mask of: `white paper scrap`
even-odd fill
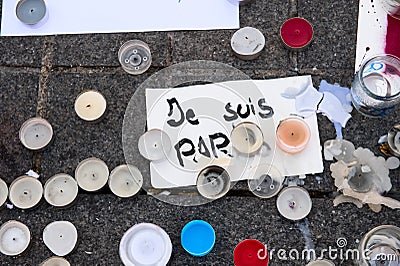
[[[227,0],[118,0],[111,1],[105,0],[45,0],[48,13],[48,17],[46,21],[35,26],[28,26],[18,20],[15,10],[18,0],[4,0],[2,6],[1,36],[43,35],[64,34],[94,33],[133,32],[179,30],[201,30],[224,29],[233,29],[239,27],[239,6]]]

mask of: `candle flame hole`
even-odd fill
[[[12,238],[13,241],[17,241],[16,240],[15,236],[14,238]]]
[[[30,9],[30,13],[33,13],[34,11],[34,9]]]
[[[36,138],[40,137],[38,136],[40,135],[36,134]]]
[[[298,35],[300,34],[300,30],[296,29],[298,30],[295,30],[295,34]]]
[[[91,108],[91,104],[87,104],[89,105],[86,105],[86,108]]]
[[[24,190],[23,194],[26,195],[29,193],[25,191]]]

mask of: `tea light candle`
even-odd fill
[[[323,259],[318,259],[320,260],[315,260],[308,263],[307,266],[335,266],[335,265],[332,261]]]
[[[277,128],[276,135],[277,139],[276,142],[278,147],[285,152],[291,154],[298,153],[305,149],[309,141],[311,134],[310,128],[307,123],[303,119],[295,117],[291,117],[281,121]]]
[[[306,217],[310,213],[312,206],[312,201],[310,197],[308,192],[304,189],[296,186],[287,187],[281,191],[277,199],[277,207],[280,214],[284,217],[288,219],[296,221],[296,220],[300,220]]]
[[[57,257],[55,256],[46,260],[39,265],[42,266],[70,266],[70,263],[65,259],[61,257]]]
[[[12,220],[3,224],[0,228],[0,252],[5,255],[11,256],[15,256],[20,254],[26,250],[29,245],[31,238],[31,234],[29,229],[26,225],[22,223],[17,221]]]
[[[72,252],[75,247],[76,243],[77,243],[78,235],[77,231],[75,227],[71,222],[67,221],[56,221],[51,223],[46,226],[43,232],[43,241],[48,248],[57,256],[65,256]]]
[[[255,28],[251,27],[245,27],[240,29],[234,33],[231,39],[231,47],[233,51],[237,57],[243,60],[252,60],[258,57],[262,52],[265,46],[265,38],[261,31]]]
[[[120,165],[113,170],[110,175],[108,183],[111,191],[118,197],[127,198],[133,196],[139,192],[143,184],[143,178],[141,173],[138,168],[130,165]]]
[[[399,123],[392,127],[388,133],[388,142],[389,148],[393,155],[400,157],[400,123]]]
[[[172,243],[170,238],[166,232],[160,227],[156,225],[148,223],[140,223],[142,224],[137,224],[130,228],[122,237],[119,248],[119,255],[124,265],[133,265],[137,266],[154,265],[167,265],[170,259],[172,252]]]
[[[227,194],[230,188],[230,177],[227,171],[223,168],[216,165],[212,165],[205,168],[199,173],[196,184],[197,184],[197,189],[200,195],[208,199],[214,200],[222,197]]]
[[[53,135],[53,131],[52,127],[49,122],[42,118],[37,117],[26,120],[23,124],[20,129],[19,133],[19,137],[22,144],[27,148],[31,150],[39,150],[44,148],[51,142]]]
[[[9,193],[9,198],[12,204],[17,207],[21,209],[28,209],[33,207],[37,205],[40,201],[42,197],[43,191],[43,187],[41,183],[38,179],[28,176],[21,176],[13,181],[10,186]]]
[[[78,194],[78,186],[76,180],[71,176],[65,173],[61,173],[53,176],[45,183],[44,188],[44,197],[47,202],[51,205],[57,207],[62,207],[67,206],[74,201]]]
[[[171,150],[172,146],[171,141],[168,135],[164,131],[157,129],[153,129],[144,133],[139,139],[138,147],[141,155],[148,160],[153,161],[157,161],[165,159],[168,155]]]
[[[16,15],[19,20],[24,23],[28,25],[34,25],[38,23],[42,20],[44,19],[47,14],[47,12],[46,5],[44,0],[19,0],[16,7]]]
[[[92,90],[88,90],[90,91],[85,91],[78,95],[75,101],[75,105],[74,106],[76,114],[82,119],[86,121],[91,121],[91,122],[99,120],[102,117],[106,110],[107,104],[106,100],[100,92]]]
[[[182,230],[181,235],[181,243],[183,248],[191,255],[199,257],[204,256],[211,252],[214,246],[216,237],[215,232],[212,226],[208,223],[204,221],[200,220],[195,220],[186,224]]]
[[[91,192],[100,190],[107,183],[109,176],[109,170],[105,162],[97,158],[88,158],[80,162],[75,171],[75,178],[78,184],[83,190]]]
[[[246,239],[237,245],[234,251],[234,262],[236,266],[254,265],[255,266],[267,266],[269,262],[269,255],[265,245],[259,241],[254,239]]]
[[[8,188],[6,183],[1,179],[0,180],[0,205],[2,205],[6,202],[8,195]]]
[[[244,122],[239,124],[232,130],[231,135],[231,139],[232,145],[235,149],[241,153],[250,155],[254,154],[260,150],[263,145],[264,141],[263,133],[259,127],[255,123],[249,122]]]
[[[308,46],[311,42],[313,38],[313,28],[310,22],[303,18],[295,17],[285,21],[281,27],[280,32],[281,39],[285,46],[291,50],[297,50],[302,49]]]

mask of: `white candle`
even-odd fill
[[[0,180],[0,205],[2,205],[6,202],[8,195],[8,188],[6,183],[1,179]]]
[[[74,201],[78,194],[78,186],[76,180],[71,176],[67,174],[62,173],[53,176],[45,183],[44,188],[44,197],[47,202],[53,206],[59,207],[63,207],[69,205]]]
[[[71,222],[67,221],[57,221],[51,223],[46,226],[43,232],[43,240],[45,244],[55,255],[60,256],[65,256],[72,252],[75,247],[76,243],[77,243],[78,235],[77,231],[75,227]]]
[[[296,186],[286,187],[286,188],[282,190],[277,199],[277,207],[280,214],[286,218],[292,220],[299,220],[304,218],[310,213],[312,206],[312,202],[308,192],[304,189]]]
[[[106,100],[102,94],[97,91],[89,90],[91,91],[86,91],[80,94],[77,98],[75,102],[75,111],[78,116],[82,119],[86,121],[95,121],[101,118],[105,112],[107,104]]]
[[[138,147],[141,155],[148,160],[152,161],[156,161],[164,159],[167,157],[172,147],[171,141],[168,135],[164,131],[157,129],[153,129],[144,133],[139,139]]]
[[[44,119],[37,117],[26,120],[23,124],[20,129],[19,133],[19,137],[22,144],[27,148],[31,150],[39,150],[44,148],[51,142],[53,135],[53,131],[52,127],[49,122]]]
[[[160,227],[156,225],[147,223],[141,223],[130,228],[123,236],[120,243],[119,250],[120,257],[124,265],[146,266],[151,265],[167,265],[170,259],[172,252],[172,245],[171,240],[167,233]]]
[[[231,134],[231,138],[232,144],[235,149],[241,153],[250,155],[255,153],[260,150],[264,142],[263,134],[261,130],[255,123],[249,122],[244,122],[239,124],[232,130]]]
[[[130,165],[120,165],[113,170],[110,175],[108,183],[111,190],[114,194],[120,197],[125,198],[130,197],[134,195],[139,192],[143,184],[143,178],[141,173],[138,168]]]
[[[231,183],[230,182],[230,177],[228,171],[222,167],[217,165],[212,165],[203,169],[199,174],[197,180],[197,189],[200,194],[205,198],[214,200],[222,197],[227,194],[230,188]]]
[[[307,266],[335,266],[335,264],[331,261],[323,259],[321,260],[315,260],[308,263]]]
[[[42,266],[70,266],[70,263],[65,259],[61,257],[57,257],[55,256],[46,260],[39,265]]]
[[[31,238],[31,234],[28,227],[22,223],[17,221],[12,220],[5,223],[0,227],[0,252],[6,255],[11,256],[15,256],[20,254],[28,248]]]
[[[93,192],[91,191],[96,191],[101,189],[107,183],[109,176],[109,170],[105,162],[97,158],[88,158],[80,162],[75,171],[75,178],[78,184],[83,190]]]
[[[265,44],[265,38],[261,31],[255,28],[251,27],[245,27],[240,29],[234,33],[231,39],[231,46],[233,51],[237,57],[243,60],[252,60],[258,57],[262,52],[264,48]]]
[[[21,176],[13,181],[10,186],[9,193],[9,198],[12,204],[17,207],[21,209],[28,209],[33,207],[37,205],[40,201],[42,197],[43,191],[43,187],[41,183],[38,179],[28,176]]]
[[[34,25],[46,18],[47,14],[46,4],[45,4],[44,0],[19,0],[16,7],[16,15],[19,20],[25,24],[30,25]]]

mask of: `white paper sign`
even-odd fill
[[[232,181],[255,178],[251,174],[256,164],[260,162],[274,165],[284,175],[300,175],[323,172],[323,167],[321,149],[316,114],[305,119],[311,130],[311,139],[305,150],[297,154],[287,154],[276,148],[275,141],[276,128],[280,121],[296,113],[295,106],[295,99],[284,99],[281,95],[287,87],[293,87],[303,84],[311,83],[311,76],[303,76],[281,79],[236,81],[214,84],[201,85],[172,89],[146,89],[147,126],[148,130],[155,129],[160,129],[167,133],[171,139],[173,148],[168,154],[168,160],[150,163],[152,185],[156,188],[182,187],[196,184],[196,180],[199,172],[204,167],[224,158],[233,161],[233,167],[241,173],[230,177]],[[233,127],[242,122],[252,122],[257,124],[263,132],[265,147],[246,166],[250,165],[248,169],[243,169],[242,163],[246,159],[236,153],[231,144],[230,134]],[[208,151],[209,157],[203,155],[204,151]]]
[[[360,0],[359,5],[358,33],[357,36],[357,45],[355,67],[355,71],[358,71],[363,61],[372,57],[375,55],[385,54],[385,42],[388,22],[387,19],[387,14],[382,6],[381,1]]]
[[[178,30],[230,29],[239,28],[239,7],[226,0],[115,0],[111,1],[105,0],[45,0],[48,12],[48,19],[39,25],[40,27],[26,25],[19,21],[15,11],[18,0],[4,0],[2,6],[1,36],[37,35],[67,34],[90,33],[131,32]]]

